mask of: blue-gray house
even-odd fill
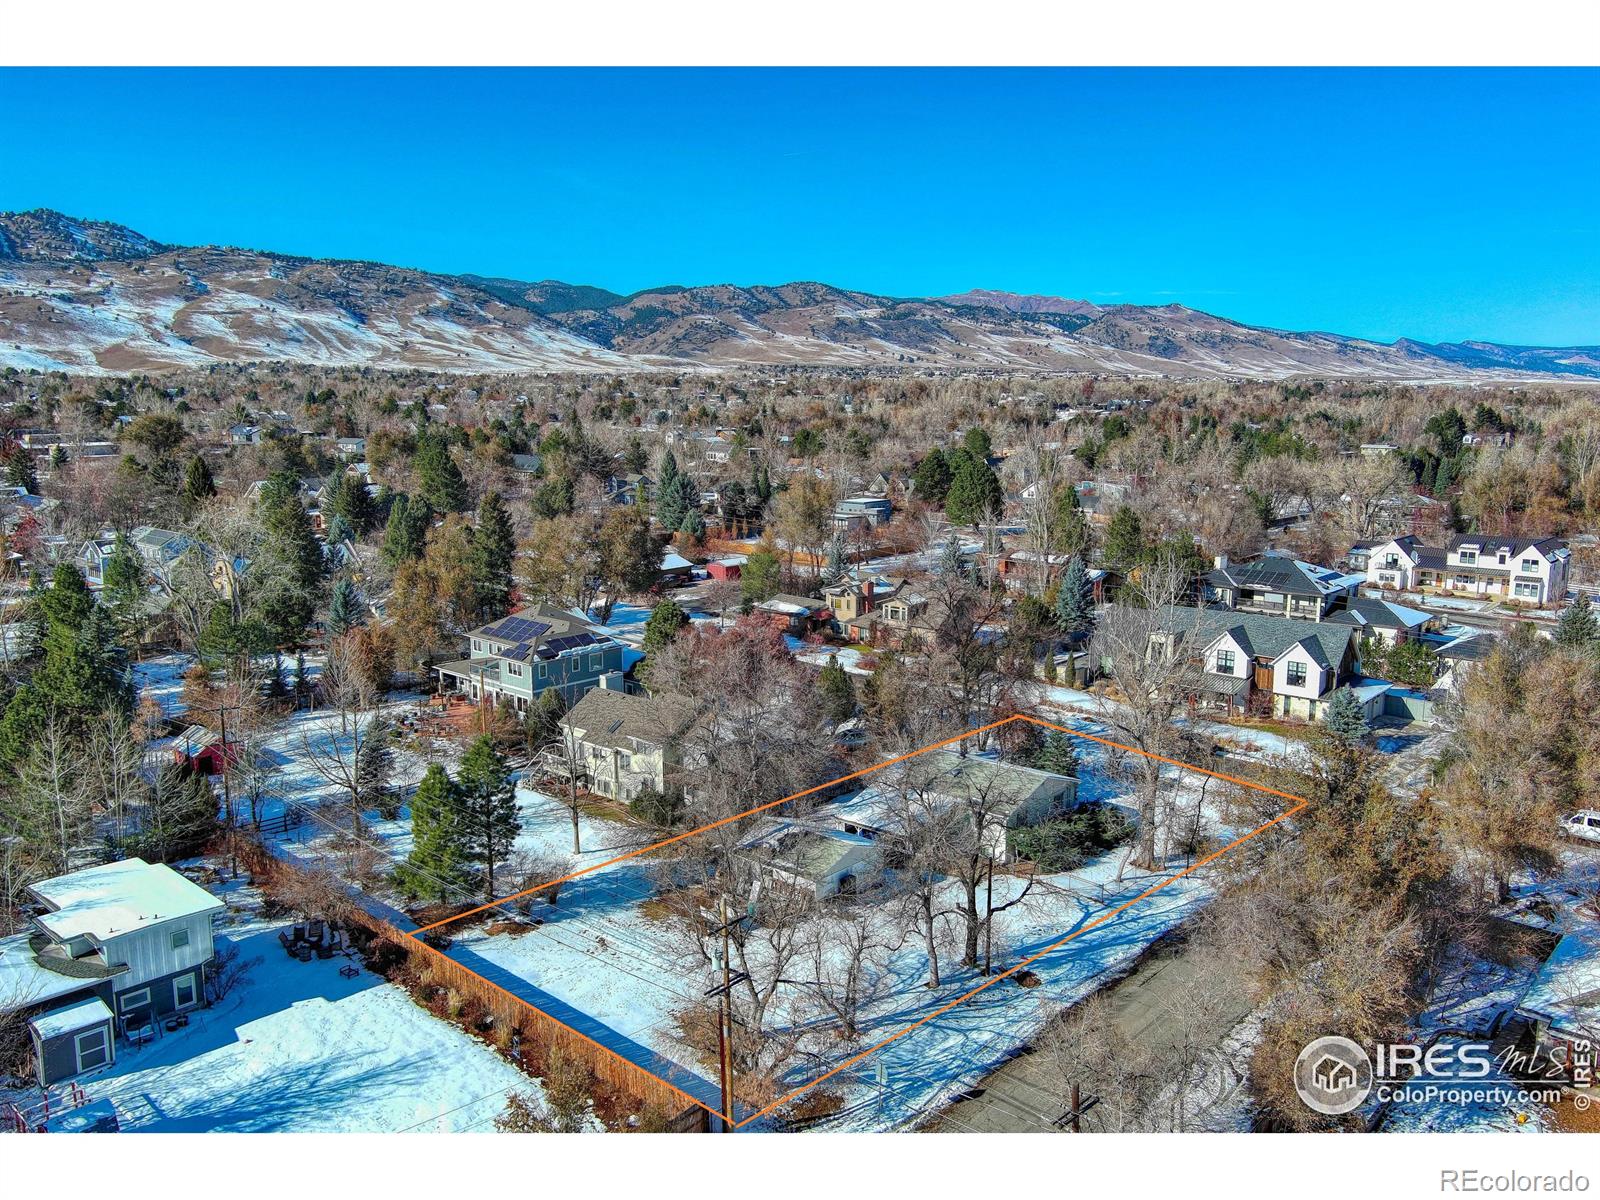
[[[579,615],[538,603],[471,631],[468,658],[435,666],[443,690],[454,690],[476,701],[487,699],[491,704],[510,703],[521,713],[548,688],[558,688],[569,706],[598,684],[604,675],[625,670],[623,644]]]

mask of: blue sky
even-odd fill
[[[1254,323],[1368,336],[1600,344],[1600,71],[862,70],[6,70],[0,71],[0,210],[39,207],[121,222],[164,242],[233,244],[434,269],[595,284],[624,292],[667,283],[774,283],[806,278],[893,295],[938,295],[979,287],[1136,303],[1183,303]]]

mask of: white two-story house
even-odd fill
[[[1425,547],[1416,537],[1408,535],[1363,548],[1367,583],[1390,590],[1441,593],[1486,598],[1539,607],[1559,605],[1565,600],[1570,551],[1562,539],[1511,539],[1464,535],[1452,538],[1446,547]]]

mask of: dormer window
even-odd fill
[[[1459,553],[1458,557],[1460,562],[1465,565],[1474,564],[1477,556],[1476,551],[1462,549]]]

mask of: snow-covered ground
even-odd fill
[[[1042,877],[1026,900],[995,918],[995,957],[1003,967],[1028,959],[1040,983],[1026,991],[1010,979],[998,981],[963,1003],[951,1005],[985,980],[959,963],[953,918],[941,930],[941,987],[928,989],[928,956],[921,939],[903,932],[878,892],[830,908],[832,915],[866,923],[885,947],[864,1006],[859,1039],[842,1041],[799,986],[780,992],[771,1026],[806,1032],[783,1075],[784,1086],[800,1087],[872,1045],[912,1028],[876,1053],[833,1077],[826,1086],[845,1095],[845,1109],[826,1125],[830,1128],[875,1128],[912,1123],[981,1077],[1027,1042],[1057,1006],[1077,1000],[1129,965],[1157,938],[1192,915],[1211,897],[1210,881],[1195,874],[1172,882],[1140,900],[1134,898],[1166,881],[1186,864],[1176,856],[1166,874],[1150,875],[1125,869],[1126,849],[1115,850],[1069,874]],[[452,946],[506,970],[660,1055],[707,1078],[713,1073],[682,1040],[675,1014],[700,1006],[712,981],[689,941],[650,900],[660,895],[658,859],[643,856],[611,863],[563,886],[557,906],[533,909],[545,924],[526,932],[489,934],[483,925],[462,929]],[[638,847],[644,835],[634,827],[585,816],[580,824],[584,853],[571,856],[570,815],[563,804],[534,792],[519,791],[525,823],[520,845],[568,856],[576,870]],[[1085,749],[1081,796],[1116,803],[1122,783],[1102,770],[1099,750]],[[999,874],[994,881],[994,904],[1004,906],[1024,885],[1015,877]],[[1174,778],[1185,804],[1199,798],[1197,777]],[[946,882],[943,907],[953,906],[958,884]]]
[[[115,1064],[79,1080],[91,1099],[113,1102],[123,1129],[144,1132],[454,1132],[490,1130],[511,1089],[538,1095],[538,1085],[490,1047],[420,1008],[406,992],[363,969],[355,978],[341,978],[342,957],[301,963],[285,955],[275,936],[286,922],[262,920],[256,891],[242,882],[207,883],[228,905],[216,935],[238,946],[242,960],[261,959],[218,1005],[194,1013],[188,1026],[137,1049],[119,1041]],[[33,1093],[16,1097],[26,1106]]]

